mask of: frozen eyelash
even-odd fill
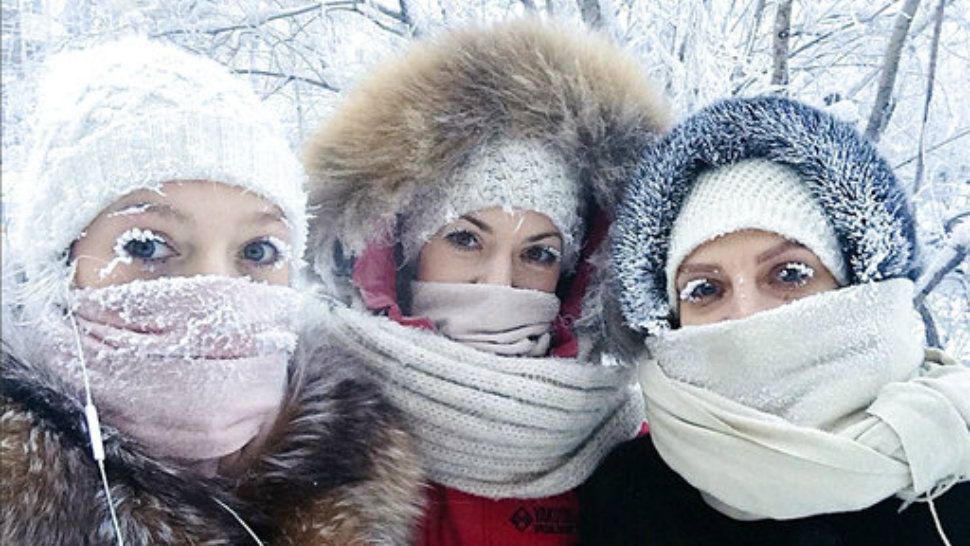
[[[699,279],[694,279],[688,282],[680,292],[677,298],[681,301],[690,302],[698,301],[692,294],[698,287],[708,282],[709,279],[701,278]]]
[[[796,270],[802,276],[798,282],[799,285],[805,284],[815,276],[815,269],[801,262],[788,262],[782,268]]]
[[[275,246],[279,254],[279,258],[271,265],[275,269],[281,269],[287,266],[293,260],[291,245],[276,237],[272,236],[267,236],[265,241]]]
[[[132,241],[139,241],[144,242],[161,240],[161,238],[149,230],[144,230],[136,227],[123,232],[117,239],[113,248],[115,256],[106,266],[99,271],[99,278],[103,279],[110,275],[119,264],[131,264],[134,260],[127,252],[125,248],[128,243]]]

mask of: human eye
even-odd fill
[[[474,233],[465,229],[457,229],[448,233],[444,237],[445,240],[458,250],[467,251],[477,250],[481,248],[481,242],[478,236]]]
[[[551,267],[557,264],[561,261],[561,251],[556,247],[548,245],[534,245],[525,249],[522,254],[522,258],[526,261],[546,267]]]
[[[776,284],[786,289],[794,289],[802,287],[809,283],[815,275],[816,271],[812,266],[800,261],[792,261],[776,266],[771,273],[771,280]]]
[[[283,241],[273,237],[266,237],[247,242],[240,251],[240,257],[244,260],[258,266],[271,266],[284,263],[284,259],[288,251],[288,246]]]
[[[697,278],[686,282],[679,292],[679,301],[702,305],[714,300],[718,298],[723,292],[722,288],[718,283],[707,278]]]
[[[164,237],[146,229],[133,228],[127,231],[118,238],[115,247],[115,254],[122,257],[128,257],[146,262],[159,262],[176,255],[175,249]]]

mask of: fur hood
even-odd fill
[[[762,158],[785,165],[796,171],[834,229],[848,272],[849,285],[901,277],[916,278],[918,266],[914,214],[908,195],[875,145],[858,133],[854,127],[826,113],[789,99],[774,96],[725,100],[708,107],[688,118],[643,154],[626,193],[619,204],[613,230],[613,270],[624,319],[631,328],[649,333],[668,328],[671,311],[667,295],[665,269],[671,230],[701,170],[733,164],[748,158]]]
[[[631,56],[602,37],[576,28],[525,18],[489,27],[452,31],[413,47],[403,59],[396,59],[376,71],[348,95],[332,117],[308,143],[305,154],[312,214],[308,261],[328,283],[341,257],[358,257],[368,242],[392,235],[397,215],[410,206],[418,188],[445,183],[484,145],[509,138],[535,140],[563,158],[601,209],[610,213],[628,172],[641,149],[667,128],[667,107]]]
[[[167,462],[151,458],[131,439],[104,423],[105,467],[126,544],[182,545],[187,544],[225,545],[256,544],[243,527],[220,503],[232,508],[266,544],[408,545],[420,507],[420,475],[410,436],[402,429],[398,415],[383,399],[376,384],[361,378],[352,365],[332,347],[305,343],[294,358],[306,373],[291,379],[291,395],[259,460],[237,479],[203,478]],[[9,339],[6,331],[0,367],[0,459],[3,487],[0,496],[0,544],[115,544],[114,532],[97,468],[90,451],[82,398],[35,360],[23,358],[23,339]],[[305,335],[304,340],[320,339],[319,335]]]

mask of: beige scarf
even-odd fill
[[[537,357],[546,355],[550,347],[552,324],[560,310],[560,301],[556,294],[489,284],[445,283],[412,281],[411,286],[411,315],[430,319],[441,334],[455,341],[477,349],[499,355]]]
[[[650,343],[658,360],[642,362],[640,379],[645,395],[653,440],[660,454],[669,465],[702,492],[712,506],[735,519],[787,519],[863,509],[894,495],[910,500],[970,475],[970,369],[957,365],[923,365],[920,331],[911,307],[912,283],[904,279],[847,288],[810,297],[745,319],[675,331]]]
[[[406,415],[415,433],[431,480],[476,495],[492,498],[541,498],[569,491],[584,481],[614,446],[637,435],[644,419],[642,403],[631,367],[560,358],[527,358],[500,356],[464,346],[436,333],[400,325],[390,320],[337,306],[326,324],[334,342],[353,352],[382,383],[388,396]]]

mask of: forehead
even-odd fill
[[[495,232],[527,232],[532,233],[540,231],[560,232],[549,217],[536,211],[519,209],[507,210],[500,207],[491,207],[466,214],[464,218],[482,223]]]
[[[718,263],[728,261],[740,262],[755,261],[765,253],[776,250],[781,251],[791,249],[805,249],[805,247],[778,234],[761,230],[742,230],[720,236],[704,243],[697,248],[684,260],[684,264],[699,263]]]
[[[228,217],[251,217],[255,215],[264,215],[282,221],[283,216],[280,208],[262,197],[241,188],[217,182],[205,181],[173,181],[164,183],[157,189],[144,189],[133,192],[119,199],[108,208],[106,212],[116,214],[120,213],[135,214],[142,212],[155,212],[183,220],[203,219],[213,214],[224,219]]]

